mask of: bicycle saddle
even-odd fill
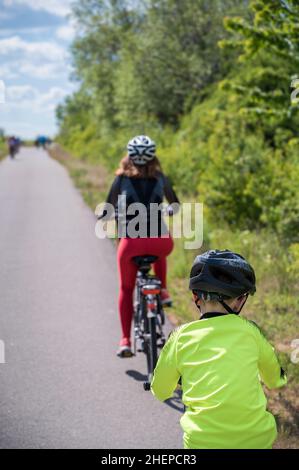
[[[140,268],[146,267],[149,266],[155,262],[158,258],[157,256],[149,255],[144,255],[142,256],[137,256],[132,258],[136,265]]]

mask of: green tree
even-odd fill
[[[298,106],[291,103],[290,96],[291,92],[290,85],[298,63],[298,18],[299,6],[294,2],[259,0],[250,2],[253,14],[251,21],[240,18],[227,18],[225,22],[228,29],[234,33],[231,40],[222,42],[222,45],[236,48],[240,51],[239,64],[231,75],[220,84],[225,103],[215,120],[215,129],[206,131],[211,146],[212,156],[208,163],[205,174],[207,203],[212,207],[216,216],[246,228],[267,226],[279,232],[284,241],[298,240],[299,220],[299,185],[295,183],[299,173],[299,159],[295,149],[299,142]]]
[[[231,62],[226,54],[220,51],[216,43],[226,35],[223,25],[223,15],[232,11],[243,11],[247,2],[237,2],[233,0],[215,0],[211,3],[204,0],[150,0],[136,3],[133,9],[132,1],[118,0],[79,0],[74,5],[74,13],[79,33],[73,45],[73,53],[76,78],[83,83],[94,97],[94,110],[99,119],[105,126],[109,124],[113,128],[126,126],[133,119],[138,123],[151,117],[163,125],[170,123],[177,125],[182,114],[192,108],[193,104],[200,101],[206,85],[215,81],[227,71]]]
[[[225,18],[226,29],[234,34],[230,40],[225,40],[219,43],[223,46],[239,47],[241,52],[239,60],[242,64],[249,63],[251,67],[251,73],[243,83],[236,81],[232,84],[239,92],[248,94],[247,110],[260,115],[265,114],[266,120],[277,117],[292,120],[293,116],[297,114],[298,106],[291,102],[290,98],[292,81],[298,72],[299,62],[299,5],[297,1],[291,0],[252,0],[250,4],[253,16],[250,22],[242,17]]]
[[[154,116],[162,125],[169,124],[177,125],[183,114],[191,109],[194,104],[201,101],[206,86],[216,81],[227,72],[232,61],[219,50],[217,42],[226,35],[223,25],[224,12],[229,12],[239,4],[237,11],[244,10],[245,1],[240,7],[240,2],[227,0],[208,2],[204,0],[187,0],[183,2],[176,0],[151,0],[148,6],[146,21],[143,22],[140,34],[124,44],[123,59],[117,78],[120,86],[116,87],[116,93],[121,122],[129,121],[133,108],[136,114]],[[127,80],[130,87],[124,86]]]
[[[115,103],[115,78],[120,59],[121,50],[126,36],[131,29],[138,26],[139,16],[137,11],[133,11],[130,7],[130,1],[120,0],[79,0],[73,6],[73,14],[75,18],[79,33],[72,47],[74,65],[75,69],[74,78],[82,82],[93,98],[94,112],[103,125],[115,127],[116,108]]]

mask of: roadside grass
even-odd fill
[[[98,165],[89,163],[76,158],[71,157],[69,153],[64,150],[60,145],[53,143],[48,150],[50,155],[64,165],[68,170],[72,179],[73,179],[76,186],[80,191],[86,204],[92,209],[95,210],[98,204],[102,202],[106,199],[108,189],[113,179],[113,175],[109,174],[107,170],[103,167]]]
[[[0,160],[2,160],[7,154],[7,147],[4,141],[0,140]]]
[[[174,301],[174,307],[167,312],[170,319],[175,325],[198,319],[198,313],[188,289],[188,278],[193,259],[199,253],[209,248],[230,249],[244,255],[254,267],[257,275],[257,292],[255,296],[250,297],[242,314],[254,321],[259,325],[278,352],[282,364],[288,374],[288,385],[284,389],[271,391],[265,388],[269,408],[275,416],[278,424],[279,436],[275,444],[275,448],[299,448],[299,364],[293,364],[290,359],[292,351],[291,341],[299,337],[299,250],[298,243],[289,247],[284,246],[275,234],[266,231],[256,232],[233,230],[229,227],[219,227],[209,222],[209,214],[205,212],[204,223],[204,243],[200,250],[184,250],[185,239],[175,239],[175,250],[170,257],[168,263],[169,290]],[[86,203],[94,210],[99,203],[105,200],[108,191],[114,176],[104,167],[97,164],[92,164],[71,156],[57,144],[53,144],[49,151],[51,156],[66,166],[75,184],[79,188]]]

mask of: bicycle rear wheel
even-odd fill
[[[147,365],[148,375],[149,381],[151,381],[158,357],[157,345],[156,322],[156,317],[147,318],[147,337],[145,351],[147,359]]]

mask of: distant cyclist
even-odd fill
[[[184,431],[184,447],[193,449],[240,448],[271,448],[277,434],[274,416],[266,408],[267,403],[260,380],[269,388],[281,387],[286,384],[286,378],[273,349],[255,323],[238,316],[249,295],[255,293],[255,274],[253,269],[242,256],[232,252],[215,250],[207,252],[197,257],[191,270],[190,285],[196,306],[200,309],[200,319],[180,327],[173,332],[161,353],[155,371],[151,387],[153,393],[159,400],[163,401],[171,397],[181,377],[184,404],[186,408],[185,413],[181,419],[181,425]]]
[[[137,271],[137,267],[132,258],[141,255],[150,255],[157,256],[158,260],[154,265],[154,271],[162,283],[162,303],[167,306],[172,303],[166,287],[167,267],[166,258],[173,249],[173,241],[161,214],[159,213],[155,235],[151,231],[151,204],[161,204],[165,196],[169,204],[180,203],[167,177],[162,173],[160,163],[156,155],[156,145],[149,137],[141,135],[130,140],[127,146],[127,154],[121,161],[107,199],[107,203],[112,204],[115,209],[117,223],[121,223],[121,213],[134,203],[142,203],[146,210],[146,232],[144,236],[132,236],[127,228],[136,215],[128,215],[118,248],[118,266],[120,282],[119,309],[122,331],[122,336],[118,353],[118,357],[132,357],[130,334],[133,314],[133,295]],[[126,207],[120,209],[117,198],[122,195],[126,197]],[[174,212],[179,209],[176,204]]]
[[[38,136],[35,142],[36,147],[43,147],[41,148],[46,149],[46,145],[48,144],[48,138],[46,136],[42,135]]]
[[[19,149],[19,140],[14,136],[12,136],[8,138],[8,146],[9,154],[11,158],[14,158]]]

